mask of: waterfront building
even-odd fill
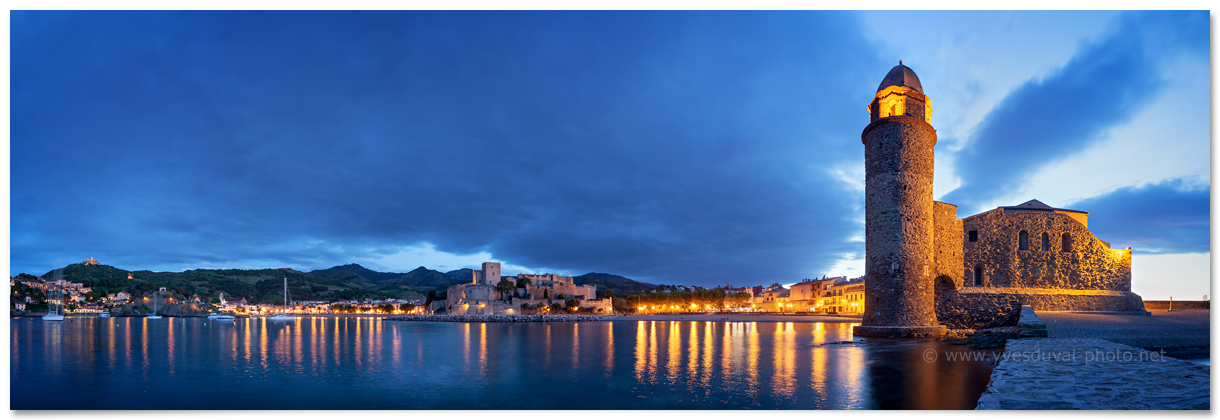
[[[778,283],[773,283],[772,285],[764,289],[751,301],[756,311],[765,312],[780,312],[791,311],[789,300],[791,290]]]
[[[849,280],[841,280],[835,283],[829,290],[829,295],[833,302],[829,307],[829,311],[840,314],[858,315],[863,313],[865,309],[865,279],[861,277]]]
[[[793,304],[793,308],[795,312],[827,313],[829,310],[829,299],[831,287],[838,282],[847,281],[845,276],[817,279],[805,279],[798,283],[792,286],[789,301]]]

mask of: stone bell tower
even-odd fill
[[[934,279],[936,271],[934,239],[933,186],[934,148],[937,139],[935,130],[930,124],[931,106],[915,73],[900,62],[884,78],[869,106],[870,124],[863,130],[862,139],[865,149],[866,181],[866,301],[862,325],[854,327],[854,335],[885,337],[919,337],[944,335],[945,327],[938,324],[935,311]]]

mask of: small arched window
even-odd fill
[[[1061,252],[1072,252],[1072,241],[1071,237],[1069,233],[1066,232],[1062,234],[1062,241]]]
[[[1018,250],[1028,250],[1028,234],[1025,230],[1020,230],[1018,236]]]
[[[974,269],[974,286],[979,287],[983,287],[983,268],[981,265],[977,265]]]
[[[1041,245],[1041,250],[1044,251],[1049,251],[1050,249],[1050,243],[1049,234],[1045,232],[1041,235],[1042,244]]]

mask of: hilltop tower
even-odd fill
[[[884,78],[868,108],[870,119],[861,136],[865,148],[866,182],[866,300],[862,326],[854,327],[854,334],[862,336],[902,337],[944,335],[946,327],[937,323],[934,286],[936,275],[933,190],[934,148],[937,139],[935,130],[930,123],[932,108],[915,73],[900,62]]]

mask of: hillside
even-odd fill
[[[600,289],[609,289],[618,294],[624,294],[634,292],[639,292],[652,289],[658,286],[652,284],[640,282],[620,276],[612,274],[591,272],[583,275],[574,277],[573,280],[575,284],[580,285],[590,284],[595,285]]]
[[[407,273],[377,272],[353,263],[304,273],[290,268],[246,270],[240,269],[200,269],[181,272],[156,272],[145,270],[133,271],[105,265],[72,264],[61,269],[48,271],[43,277],[47,279],[62,278],[94,289],[93,294],[103,296],[125,290],[135,296],[148,296],[163,286],[175,299],[184,300],[197,296],[206,302],[216,301],[222,291],[229,300],[244,298],[251,303],[283,303],[283,283],[287,279],[290,297],[294,300],[333,300],[394,298],[421,299],[430,291],[470,282],[473,270],[465,268],[445,273],[423,267],[417,268]],[[573,278],[576,285],[590,284],[622,294],[652,289],[655,285],[639,282],[617,275],[602,273],[589,273]]]
[[[94,265],[72,264],[62,269],[62,278],[94,289],[93,294],[102,295],[124,291],[137,296],[147,296],[164,286],[174,299],[184,300],[196,295],[206,301],[215,301],[222,291],[231,300],[243,298],[252,303],[283,303],[283,283],[287,279],[289,294],[293,300],[329,300],[398,298],[411,299],[423,298],[422,293],[409,287],[392,284],[378,284],[360,275],[343,275],[337,270],[317,276],[287,268],[250,270],[230,269],[208,269],[188,270],[180,273],[126,270],[106,265]],[[56,270],[52,270],[42,277],[50,279]],[[129,272],[133,278],[128,279]]]

